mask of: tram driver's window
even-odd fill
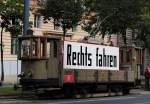
[[[32,44],[32,56],[37,56],[37,50],[38,46],[37,48],[38,40],[37,39],[33,39]]]
[[[21,57],[26,57],[30,56],[30,40],[22,40],[21,47]]]
[[[50,57],[51,53],[51,41],[49,40],[47,40],[47,57]]]

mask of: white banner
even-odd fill
[[[73,42],[65,41],[64,44],[64,69],[84,69],[107,70],[119,70],[119,48],[117,47],[106,46],[94,44],[84,43]]]

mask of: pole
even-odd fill
[[[1,33],[1,85],[4,80],[4,71],[3,58],[3,41],[2,43],[3,36],[3,30],[4,28],[2,26]]]
[[[17,74],[16,72],[17,76],[17,85],[19,81],[18,76],[19,72],[18,74],[18,54],[17,57]],[[18,44],[17,45],[17,53],[19,53],[18,46]],[[17,39],[17,43],[18,43],[20,43],[18,41]]]
[[[64,74],[63,72],[64,68],[64,64],[63,66],[64,62],[64,44],[66,32],[66,24],[64,22],[64,18],[63,21],[62,28],[63,32],[62,43],[62,64],[61,77],[59,78],[63,79]],[[61,81],[61,85],[63,85],[63,80]]]
[[[27,30],[29,26],[29,0],[24,0],[24,16],[23,17],[24,21],[23,25],[24,23],[23,28],[23,35],[26,35]]]

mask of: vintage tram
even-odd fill
[[[120,53],[119,48],[115,47],[107,46],[103,46],[99,44],[93,44],[85,42],[79,42],[63,41],[61,37],[57,37],[48,35],[38,36],[30,35],[26,35],[28,36],[23,36],[19,37],[19,52],[18,56],[21,61],[21,73],[18,75],[20,79],[19,85],[20,84],[23,90],[27,90],[45,88],[59,89],[66,93],[67,92],[71,93],[72,92],[95,92],[97,89],[109,91],[122,91],[124,94],[129,93],[129,90],[134,87],[136,78],[135,71],[134,67],[129,64],[127,67],[127,65],[123,66],[118,57]],[[96,49],[92,47],[99,47],[99,50],[103,49],[102,54],[110,54],[107,56],[112,58],[106,61],[106,66],[100,66],[102,60],[98,60],[96,57]],[[93,67],[94,63],[98,63],[98,68],[97,66]],[[65,46],[69,44],[72,46]],[[114,53],[113,50],[117,50]],[[71,54],[67,54],[68,51]],[[103,52],[105,48],[105,53]],[[81,56],[84,54],[86,56]],[[95,55],[90,55],[94,53]],[[81,65],[81,63],[84,64],[85,65]],[[100,57],[102,56],[98,55]],[[122,50],[125,48],[121,49]]]

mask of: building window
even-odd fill
[[[60,21],[56,19],[54,19],[54,30],[59,30],[60,26]]]
[[[12,37],[11,40],[11,53],[12,55],[16,55],[17,53],[17,38],[16,37]]]
[[[36,28],[40,28],[40,26],[41,16],[39,15],[34,15],[34,27]]]

